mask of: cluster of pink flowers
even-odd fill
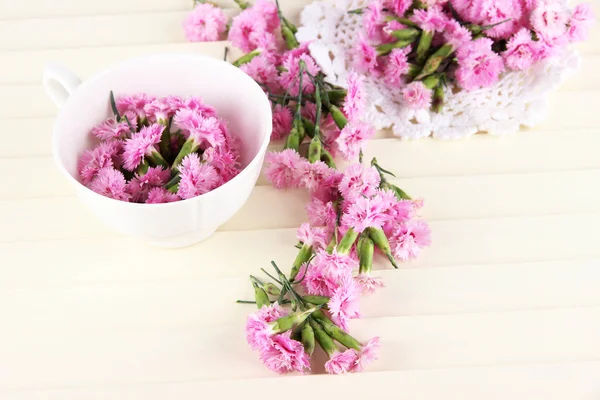
[[[111,92],[111,99],[114,115],[91,130],[92,137],[100,142],[93,148],[85,151],[79,158],[78,167],[81,182],[92,190],[104,196],[118,200],[139,203],[157,204],[189,199],[208,192],[227,182],[239,173],[239,143],[230,133],[224,121],[218,118],[216,111],[197,97],[183,98],[172,96],[161,98],[140,94],[113,99]]]
[[[329,84],[308,49],[308,44],[299,44],[295,37],[296,27],[281,14],[277,4],[270,0],[257,0],[253,5],[237,0],[244,11],[232,19],[228,37],[232,44],[248,53],[234,62],[261,86],[272,103],[273,115],[273,140],[285,140],[284,150],[267,154],[265,175],[277,189],[304,188],[312,198],[305,208],[309,219],[297,231],[299,251],[288,277],[273,263],[276,275],[270,283],[251,276],[258,311],[248,317],[246,328],[247,342],[268,368],[279,373],[310,370],[311,357],[317,345],[328,357],[324,370],[333,374],[359,372],[378,357],[379,337],[360,342],[348,333],[352,320],[360,317],[360,298],[384,286],[383,281],[372,274],[374,258],[384,256],[396,268],[397,262],[415,258],[431,241],[428,225],[416,215],[423,202],[413,200],[389,179],[392,175],[373,159],[369,165],[363,164],[362,146],[374,133],[374,128],[362,120],[367,104],[363,75],[355,72],[348,73],[346,89]],[[385,69],[403,74],[414,69],[407,61],[408,52],[404,49],[395,49]],[[365,40],[361,60],[363,69],[373,73],[379,71],[379,55]],[[430,103],[432,96],[422,82],[415,82],[406,90],[406,96],[423,105]],[[344,171],[338,170],[335,161],[336,155],[352,162]]]
[[[596,22],[590,4],[580,4],[571,9],[567,7],[566,0],[443,0],[429,1],[395,0],[370,0],[366,8],[351,11],[363,15],[364,28],[354,50],[355,68],[361,72],[385,80],[386,84],[401,90],[404,105],[411,108],[439,110],[443,103],[443,86],[449,80],[456,82],[460,88],[468,91],[494,86],[504,71],[527,69],[546,58],[558,55],[571,43],[587,39],[588,29]]]

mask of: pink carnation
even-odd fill
[[[273,130],[271,135],[271,139],[275,140],[280,139],[287,136],[290,132],[292,128],[293,119],[294,119],[292,112],[288,107],[277,104],[273,110]]]
[[[304,162],[300,155],[293,149],[287,149],[281,152],[271,152],[266,155],[266,166],[264,172],[269,181],[278,189],[289,188],[297,188],[300,184],[300,179],[299,168]]]
[[[342,222],[345,226],[352,227],[357,232],[362,232],[367,228],[371,227],[376,228],[382,228],[388,219],[386,212],[385,205],[382,200],[381,196],[375,196],[371,198],[363,197],[356,198],[349,206],[342,218]]]
[[[530,68],[538,59],[536,47],[536,42],[533,41],[530,30],[526,28],[523,28],[513,36],[511,37],[507,44],[507,50],[502,53],[506,66],[513,70],[524,70]]]
[[[414,0],[384,0],[384,6],[389,9],[398,16],[403,17],[408,9],[412,6]]]
[[[146,202],[148,204],[158,204],[174,202],[181,200],[176,194],[172,193],[165,189],[161,187],[154,187],[149,191]]]
[[[432,90],[428,88],[420,81],[414,81],[406,86],[402,91],[402,97],[405,103],[409,108],[416,109],[427,109],[431,106],[432,96]]]
[[[156,97],[151,97],[144,93],[140,94],[121,97],[116,99],[116,103],[117,109],[121,115],[128,113],[132,113],[136,115],[140,120],[144,120],[146,117],[145,110],[145,106],[153,101]],[[133,120],[129,122],[133,124]]]
[[[321,161],[318,161],[314,163],[310,163],[304,160],[300,165],[297,173],[300,177],[300,184],[312,193],[319,191],[325,185],[329,183],[329,179],[337,172]]]
[[[109,118],[97,126],[91,129],[91,133],[97,138],[101,140],[106,141],[114,139],[122,139],[129,136],[131,133],[131,129],[136,130],[137,126],[137,120],[130,121],[132,128],[128,125],[126,121],[121,122],[117,122],[115,118]]]
[[[364,123],[353,123],[345,126],[336,141],[339,150],[346,160],[349,160],[358,157],[360,151],[364,143],[374,135],[375,131],[372,126]]]
[[[272,91],[276,90],[278,87],[278,72],[274,63],[270,60],[268,56],[261,54],[261,55],[254,57],[249,63],[243,64],[240,68],[255,81],[265,86]]]
[[[124,168],[128,170],[133,171],[143,162],[145,157],[150,155],[154,152],[158,152],[155,146],[159,144],[161,140],[161,136],[164,129],[163,125],[155,124],[147,127],[143,127],[140,131],[132,135],[131,139],[126,140],[124,145],[123,164]]]
[[[303,54],[298,57],[295,57],[291,54],[284,57],[282,65],[285,70],[281,74],[279,80],[280,85],[293,96],[297,96],[300,90],[300,79],[299,75],[300,71],[300,61],[304,61],[304,72],[302,76],[302,87],[303,93],[310,94],[314,93],[315,87],[308,74],[315,76],[320,72],[320,70],[313,58],[307,54]]]
[[[78,162],[77,168],[83,184],[88,185],[96,176],[99,171],[104,168],[113,167],[117,168],[120,167],[120,161],[118,155],[122,147],[122,142],[114,140],[115,141],[104,142],[100,143],[97,147],[92,150],[86,150],[81,156]]]
[[[257,0],[253,5],[252,9],[256,16],[261,18],[265,21],[268,31],[272,33],[280,27],[280,21],[276,4],[273,0]]]
[[[415,206],[413,202],[409,200],[398,200],[394,192],[390,190],[381,190],[377,193],[381,198],[385,213],[388,217],[389,221],[393,223],[406,221],[414,216],[414,212]]]
[[[358,267],[358,262],[350,256],[341,254],[334,250],[331,254],[324,250],[320,249],[308,267],[303,282],[303,284],[308,293],[314,295],[331,296],[339,286],[351,278],[352,270]]]
[[[359,359],[358,353],[353,349],[348,349],[343,352],[337,352],[331,356],[331,357],[325,364],[325,369],[327,373],[332,374],[342,374],[352,372]]]
[[[489,87],[493,85],[498,81],[500,73],[503,71],[503,59],[491,49],[493,41],[487,38],[482,38],[471,42],[458,49],[457,56],[459,66],[456,72],[456,78],[462,88],[468,91],[484,87]]]
[[[368,43],[365,38],[360,38],[354,50],[354,65],[358,72],[365,73],[377,73],[378,63],[377,50]]]
[[[310,369],[310,365],[309,358],[304,349],[303,344],[291,338],[291,330],[286,333],[275,335],[268,339],[267,344],[260,349],[260,359],[270,370],[282,374],[288,373],[293,371],[304,372],[305,369]]]
[[[306,206],[306,211],[311,225],[316,226],[321,226],[330,227],[335,224],[336,216],[336,212],[332,201],[325,202],[316,197],[312,197],[310,201]]]
[[[431,236],[429,226],[424,221],[416,220],[411,220],[404,223],[401,223],[390,239],[390,243],[394,257],[399,260],[403,260],[404,261],[415,258],[419,255],[422,248],[430,245],[431,241]]]
[[[312,246],[316,250],[324,248],[328,245],[328,237],[326,228],[320,227],[311,227],[309,223],[304,223],[297,229],[297,239],[304,244],[308,246]]]
[[[199,117],[205,118],[214,117],[216,118],[217,116],[216,110],[212,106],[205,104],[201,98],[196,96],[190,96],[189,98],[185,99],[182,103],[178,108],[194,111],[198,114]],[[170,100],[176,103],[176,100]]]
[[[477,11],[480,7],[481,0],[450,0],[451,5],[461,18],[463,20],[470,22],[475,22],[478,20],[478,16]]]
[[[221,185],[222,181],[215,168],[209,165],[201,163],[199,157],[196,153],[191,153],[183,159],[179,169],[181,178],[177,194],[183,199],[189,199],[206,193],[216,188]]]
[[[432,7],[424,10],[422,9],[414,9],[413,16],[409,18],[415,23],[422,29],[427,32],[442,32],[446,25],[449,20],[448,16],[444,14],[440,7]]]
[[[201,42],[218,41],[226,30],[227,26],[227,18],[221,9],[210,4],[206,3],[196,4],[194,9],[184,18],[183,25],[185,35],[188,41],[195,42]]]
[[[344,330],[348,330],[348,323],[349,319],[355,319],[360,317],[359,304],[361,289],[351,277],[345,277],[339,286],[334,290],[328,305],[329,310],[332,317],[332,321],[338,325]]]
[[[573,11],[570,20],[569,20],[568,37],[570,41],[583,41],[588,39],[588,31],[595,23],[595,17],[594,12],[590,4],[587,3],[577,4]]]
[[[364,76],[360,76],[354,72],[352,72],[348,75],[347,82],[347,92],[343,106],[343,110],[348,120],[351,121],[359,120],[365,112],[366,106],[366,96],[364,88]]]
[[[135,176],[127,185],[127,190],[129,194],[131,194],[133,202],[145,202],[147,199],[149,191],[153,188],[163,186],[169,181],[170,175],[170,171],[166,170],[161,167],[150,167],[144,175],[135,174]]]
[[[227,182],[239,174],[240,170],[238,156],[231,150],[226,150],[224,145],[219,147],[211,147],[205,150],[203,154],[203,160],[208,164],[215,168],[224,182]]]
[[[552,44],[564,37],[567,32],[567,25],[569,21],[569,14],[565,4],[560,1],[552,0],[539,0],[532,12],[530,18],[531,25],[541,39],[550,44]]]
[[[183,134],[188,139],[192,138],[194,142],[204,148],[211,147],[219,147],[225,143],[225,137],[221,128],[221,124],[217,118],[213,117],[203,118],[200,113],[196,111],[188,109],[181,109],[175,114],[174,123],[183,130]]]
[[[252,51],[257,48],[257,38],[264,34],[268,29],[266,21],[264,18],[257,17],[257,15],[251,7],[241,12],[240,14],[233,18],[230,30],[229,31],[228,38],[232,43],[235,46],[247,53]]]
[[[287,315],[288,311],[276,303],[269,306],[264,306],[256,312],[248,316],[245,327],[246,339],[248,343],[253,350],[258,350],[268,345],[268,340],[272,334],[272,330],[270,329],[268,324],[277,320],[278,319]]]
[[[380,176],[375,167],[368,167],[358,163],[349,166],[344,172],[343,177],[339,185],[339,189],[345,199],[351,201],[361,196],[370,197],[375,195],[380,184]]]
[[[493,38],[502,39],[508,38],[520,28],[519,22],[522,15],[522,9],[520,0],[484,0],[480,2],[477,12],[479,18],[475,21],[483,26],[493,25],[500,23],[492,28],[485,31],[486,35]]]
[[[314,121],[316,117],[316,104],[312,102],[308,101],[303,105],[303,106],[301,110],[301,114],[303,118],[305,118],[311,121]]]
[[[383,23],[384,23],[383,16],[383,7],[382,0],[372,0],[363,12],[363,25],[369,39],[380,41],[381,40]]]
[[[374,361],[378,359],[377,353],[380,348],[380,341],[379,337],[374,337],[367,342],[362,348],[359,354],[358,359],[352,372],[359,372],[363,371],[365,367]]]
[[[395,49],[389,54],[384,74],[384,78],[387,84],[393,87],[398,88],[403,85],[404,81],[403,77],[409,72],[410,68],[407,56],[412,50],[411,46],[401,49]]]
[[[371,294],[375,293],[377,289],[385,287],[385,285],[382,279],[378,277],[375,277],[369,274],[362,273],[354,278],[357,285],[362,291],[363,294]]]
[[[446,43],[452,46],[454,50],[459,48],[471,41],[472,35],[470,31],[461,25],[455,20],[450,20],[446,25],[444,32],[444,39]]]
[[[168,96],[170,97],[156,99],[149,103],[145,105],[144,110],[149,120],[153,123],[160,123],[166,126],[168,121],[175,113],[179,107],[176,107],[181,104],[181,99],[177,97],[173,96]]]
[[[119,171],[111,167],[107,167],[100,170],[94,179],[91,183],[90,188],[95,192],[103,196],[122,201],[130,201],[130,196],[126,191],[126,181],[124,175]]]

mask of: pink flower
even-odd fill
[[[96,137],[101,140],[106,141],[114,139],[121,139],[127,137],[131,134],[131,129],[125,121],[121,122],[117,122],[115,118],[109,118],[97,126],[91,129],[91,133]],[[137,122],[136,120],[130,121],[133,129],[136,130],[137,126]]]
[[[371,198],[363,197],[359,197],[352,201],[342,218],[342,224],[351,227],[357,232],[362,232],[367,228],[371,227],[376,228],[382,228],[388,219],[382,198],[379,196],[375,196]]]
[[[376,73],[378,65],[377,50],[368,43],[364,38],[360,38],[354,50],[354,64],[358,72],[365,73]]]
[[[432,96],[432,90],[428,88],[420,81],[414,81],[406,86],[402,91],[402,97],[407,107],[414,109],[427,109],[431,106]]]
[[[407,74],[410,68],[407,56],[412,50],[411,46],[401,49],[395,49],[389,54],[384,74],[384,78],[387,84],[393,87],[400,88],[404,83],[403,76]]]
[[[362,273],[357,276],[354,279],[357,285],[362,291],[363,294],[371,294],[375,293],[377,289],[385,287],[385,285],[382,279],[378,277],[375,277],[369,274],[362,274]]]
[[[320,227],[311,227],[309,223],[304,223],[297,229],[297,239],[305,245],[311,246],[316,250],[324,248],[328,245],[328,236],[326,228]]]
[[[407,26],[395,20],[393,20],[388,22],[383,26],[382,31],[382,43],[392,43],[397,41],[398,39],[393,36],[392,33],[397,30],[401,30],[407,28]],[[409,46],[409,49],[413,46]]]
[[[423,30],[429,32],[442,32],[444,29],[449,19],[447,15],[445,15],[440,7],[432,7],[424,10],[422,9],[415,9],[413,12],[413,16],[409,18]]]
[[[398,17],[403,17],[406,12],[413,4],[413,0],[384,0],[384,6],[394,12]]]
[[[271,139],[274,140],[280,139],[288,135],[292,128],[293,118],[292,111],[288,107],[277,104],[273,110],[273,130],[271,135]]]
[[[520,27],[519,21],[522,15],[522,8],[519,0],[481,0],[477,12],[479,18],[475,21],[483,26],[486,26],[501,23],[498,25],[485,31],[486,35],[493,38],[502,39],[506,39],[516,32]]]
[[[376,194],[381,181],[380,176],[375,167],[368,167],[358,163],[349,166],[344,172],[343,177],[339,185],[339,189],[345,199],[352,201],[360,196],[370,197]]]
[[[120,161],[117,156],[122,147],[122,141],[112,141],[100,143],[97,147],[92,150],[86,150],[79,159],[77,169],[84,185],[89,185],[101,169],[111,167],[120,167]]]
[[[181,200],[176,194],[172,193],[165,189],[161,187],[154,187],[149,191],[147,199],[145,204],[157,204],[175,202]]]
[[[569,13],[564,3],[554,0],[539,0],[531,13],[530,20],[532,26],[541,39],[550,44],[554,44],[557,40],[562,39],[567,32],[567,24],[569,21]]]
[[[266,155],[266,166],[264,172],[269,181],[278,189],[289,188],[297,188],[300,184],[300,178],[299,169],[302,164],[304,164],[304,161],[296,151],[292,149],[287,149],[281,152],[271,152]]]
[[[182,103],[178,108],[194,111],[198,114],[199,117],[205,118],[214,117],[216,118],[217,116],[216,110],[212,106],[205,104],[201,98],[196,96],[191,96],[182,102]],[[170,100],[170,102],[176,103],[178,100]]]
[[[119,171],[111,167],[107,167],[100,170],[90,185],[91,190],[103,196],[122,201],[130,201],[130,196],[126,191],[126,181],[124,175]]]
[[[314,93],[315,87],[308,74],[309,72],[312,76],[316,76],[321,71],[312,57],[307,54],[303,54],[298,57],[294,57],[290,55],[284,58],[282,65],[285,71],[281,73],[279,82],[283,88],[287,90],[291,96],[297,96],[300,90],[300,79],[299,75],[300,71],[300,61],[304,61],[304,72],[302,76],[302,87],[303,93],[310,94]]]
[[[150,121],[154,123],[159,123],[166,126],[169,119],[174,115],[178,108],[173,106],[182,100],[174,96],[171,96],[167,98],[161,98],[155,99],[151,102],[145,105],[144,109],[145,113]]]
[[[334,290],[328,305],[329,310],[332,317],[332,321],[346,331],[348,330],[348,320],[353,319],[360,318],[359,304],[361,289],[351,277],[345,277],[339,286]]]
[[[279,28],[280,24],[277,7],[274,1],[270,0],[257,0],[254,4],[252,8],[256,15],[264,19],[269,32],[273,33],[273,31]]]
[[[153,188],[162,186],[166,184],[170,177],[170,172],[160,167],[150,167],[144,175],[135,174],[135,176],[127,185],[127,191],[131,196],[133,202],[145,202],[148,196],[149,191]]]
[[[278,72],[275,64],[271,61],[267,55],[262,54],[255,57],[248,63],[244,64],[239,68],[241,69],[254,80],[259,83],[268,87],[271,91],[275,91],[278,87]]]
[[[363,346],[359,354],[359,356],[354,368],[353,367],[353,372],[359,372],[363,371],[365,367],[374,361],[378,359],[377,354],[380,348],[380,341],[379,337],[375,337],[370,339],[367,344]]]
[[[363,25],[369,39],[380,41],[381,39],[383,23],[384,23],[383,16],[383,7],[382,0],[372,0],[363,12]]]
[[[221,9],[210,4],[206,3],[196,5],[194,9],[184,18],[183,25],[185,35],[188,41],[195,42],[201,42],[218,41],[226,30],[227,18]]]
[[[471,22],[476,22],[478,19],[477,11],[480,7],[481,0],[450,0],[451,5],[456,11],[462,19]]]
[[[218,119],[214,117],[210,117],[206,118],[196,111],[188,109],[181,109],[175,114],[174,123],[183,130],[183,134],[187,139],[191,139],[197,144],[204,148],[211,147],[219,147],[225,143],[225,137],[221,128],[221,125]]]
[[[335,157],[338,152],[338,146],[336,142],[340,135],[341,131],[333,119],[330,113],[323,121],[321,124],[321,138],[326,149]],[[314,120],[314,116],[313,118],[310,120]]]
[[[304,105],[301,110],[301,114],[303,118],[306,118],[311,121],[314,121],[316,117],[316,104],[312,102],[307,101]]]
[[[304,159],[304,162],[300,164],[298,172],[300,178],[300,182],[302,186],[309,190],[309,192],[314,193],[320,190],[325,185],[329,183],[329,179],[337,172],[321,161],[318,161],[314,163],[310,163]]]
[[[454,50],[458,49],[467,43],[471,41],[472,35],[470,31],[464,27],[454,20],[450,20],[446,25],[444,32],[444,39],[446,43],[452,46]]]
[[[232,43],[235,46],[247,53],[252,51],[257,48],[257,38],[261,35],[268,31],[266,20],[257,15],[257,14],[252,8],[248,8],[235,17],[233,18],[230,30],[229,31],[228,38]]]
[[[484,87],[489,87],[493,85],[498,81],[500,73],[503,71],[503,63],[502,58],[491,49],[493,41],[487,38],[482,38],[471,42],[458,49],[457,56],[459,66],[456,72],[456,78],[462,88],[468,91]]]
[[[404,261],[415,258],[419,255],[422,248],[430,245],[431,239],[429,226],[423,221],[417,220],[411,220],[401,224],[390,238],[390,245],[395,258]]]
[[[331,356],[331,357],[325,364],[325,369],[327,373],[332,374],[342,374],[352,372],[359,359],[358,353],[353,349],[348,349],[343,352],[337,352]]]
[[[146,116],[144,108],[148,103],[152,102],[155,98],[144,93],[140,94],[121,97],[116,99],[116,103],[117,109],[121,115],[125,114],[129,112],[136,114],[140,120],[144,120]],[[133,125],[133,121],[129,120]]]
[[[331,227],[335,224],[336,218],[336,212],[332,201],[325,202],[316,197],[312,197],[310,201],[306,206],[306,211],[311,225],[316,226],[320,226]]]
[[[347,82],[347,93],[344,101],[343,110],[348,120],[351,121],[359,120],[365,112],[366,106],[366,96],[364,88],[364,76],[360,76],[354,72],[352,72],[348,75]]]
[[[383,206],[390,222],[403,222],[413,217],[415,206],[413,202],[409,200],[398,200],[393,191],[389,190],[380,190],[377,194],[381,197]]]
[[[588,39],[588,30],[596,23],[593,9],[589,3],[577,4],[573,11],[570,20],[569,20],[568,37],[570,41],[583,41]]]
[[[145,157],[152,155],[153,152],[158,152],[155,146],[159,144],[161,140],[161,136],[165,126],[154,124],[148,127],[144,127],[138,132],[132,135],[131,139],[127,139],[124,144],[123,165],[125,169],[133,171],[143,162]]]
[[[305,274],[304,279],[302,283],[308,293],[313,295],[330,296],[334,293],[337,288],[349,279],[351,279],[352,270],[358,267],[358,262],[348,255],[339,254],[335,249],[331,254],[320,248],[316,253],[315,257],[307,268]]]
[[[530,68],[538,59],[536,48],[536,43],[532,39],[530,30],[526,28],[523,28],[515,34],[507,43],[507,50],[502,53],[506,66],[513,70],[522,70]]]
[[[181,178],[177,195],[183,199],[189,199],[207,193],[221,185],[222,181],[215,168],[210,165],[201,163],[198,154],[192,153],[183,159],[179,168]]]
[[[246,339],[248,343],[253,350],[258,350],[268,345],[268,339],[273,334],[268,324],[277,320],[278,319],[287,315],[288,311],[276,303],[269,306],[264,306],[255,313],[248,316],[245,327]]]
[[[267,341],[267,345],[260,349],[260,360],[271,370],[278,373],[283,374],[294,371],[302,372],[306,369],[310,369],[309,357],[305,352],[302,343],[295,340],[291,339],[291,331],[273,336]]]
[[[240,170],[238,159],[238,156],[233,151],[225,149],[224,145],[219,147],[211,147],[205,150],[203,154],[203,160],[209,165],[215,168],[224,182],[227,182],[239,174]]]
[[[363,144],[374,135],[375,131],[370,125],[363,123],[353,123],[345,126],[336,141],[339,150],[346,160],[349,160],[358,157],[360,151]]]

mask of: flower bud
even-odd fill
[[[296,129],[298,131],[299,137],[299,143],[303,142],[306,136],[306,131],[303,124],[302,119],[298,118],[297,118],[295,119],[294,120],[293,125]]]
[[[313,329],[314,335],[317,342],[327,355],[330,357],[337,351],[337,347],[332,338],[328,334],[320,323],[312,319],[309,320],[310,325]]]
[[[326,334],[346,347],[354,349],[360,351],[362,347],[360,342],[344,331],[336,325],[320,310],[316,310],[313,314],[314,319],[318,321],[318,324],[322,327]],[[315,329],[315,334],[317,334],[317,329]],[[318,341],[318,335],[317,338]]]
[[[393,43],[388,43],[378,46],[377,49],[378,56],[384,56],[390,53],[392,50],[404,48],[412,44],[416,39],[417,38],[414,38],[410,39],[403,39]]]
[[[330,299],[330,298],[325,296],[321,296],[307,295],[308,296],[303,296],[303,299],[307,302],[311,304],[318,305],[324,305],[328,303]]]
[[[343,113],[337,106],[331,105],[330,105],[329,109],[332,117],[334,121],[339,129],[343,129],[347,124],[348,123],[346,118]]]
[[[310,324],[310,323],[306,322],[302,328],[301,333],[301,341],[304,347],[305,352],[310,356],[313,354],[315,347],[315,334],[313,329]]]
[[[258,310],[259,309],[266,305],[267,307],[271,304],[268,296],[264,289],[259,286],[256,282],[253,282],[253,286],[255,291],[255,299]]]
[[[314,123],[306,118],[302,118],[302,122],[305,132],[306,135],[312,139],[314,137],[315,127]]]
[[[418,29],[414,28],[405,28],[407,29],[403,29],[392,31],[391,34],[394,38],[401,40],[413,39],[419,36],[420,32],[422,32]]]
[[[290,27],[282,23],[281,28],[281,32],[286,44],[286,47],[290,50],[299,47],[299,43],[296,38],[294,33]]]
[[[368,236],[362,235],[359,240],[357,247],[359,259],[359,266],[360,264],[359,273],[370,273],[372,269],[373,258],[374,254],[374,243],[372,239]]]
[[[437,113],[441,112],[442,109],[444,104],[444,89],[442,85],[439,85],[435,90],[434,92],[432,106],[433,111]]]
[[[281,289],[274,284],[269,282],[265,284],[264,284],[263,288],[265,292],[269,295],[275,296],[279,296],[281,293]]]
[[[304,244],[301,248],[293,264],[292,269],[290,273],[290,280],[294,280],[299,272],[301,266],[305,263],[309,261],[312,256],[313,252],[313,247],[308,245]]]
[[[269,324],[271,327],[273,334],[277,334],[285,332],[302,323],[312,314],[319,308],[314,307],[302,312],[290,314],[290,315],[283,317]]]
[[[299,151],[300,139],[297,129],[293,128],[292,128],[291,132],[288,137],[285,145],[284,149],[293,149],[297,151],[298,152]]]
[[[429,75],[435,73],[440,66],[443,61],[454,52],[453,46],[449,44],[445,44],[437,50],[434,54],[429,57],[425,63],[421,72],[415,79],[420,80]]]
[[[329,101],[329,105],[333,104],[338,106],[342,104],[346,98],[347,92],[345,89],[335,89],[327,92],[327,96],[326,97]]]
[[[378,228],[372,228],[372,227],[367,229],[370,237],[375,245],[386,255],[391,263],[395,267],[393,268],[398,268],[397,264],[392,254],[390,245],[387,237],[382,229]]]
[[[432,74],[423,79],[423,83],[427,88],[432,89],[436,88],[439,85],[440,81],[440,75],[438,74]]]
[[[255,50],[242,56],[236,60],[232,63],[233,66],[240,67],[240,66],[248,63],[257,56],[261,54],[260,50]]]
[[[315,136],[311,141],[309,146],[308,155],[308,159],[310,163],[315,163],[315,162],[320,160],[321,159],[322,149],[322,144],[320,138],[321,137]]]
[[[417,63],[421,64],[425,61],[428,52],[431,46],[434,35],[434,32],[427,31],[423,31],[420,38],[417,48]]]
[[[354,231],[354,229],[350,227],[344,236],[341,240],[337,247],[337,250],[338,254],[348,254],[350,251],[355,242],[358,237],[358,233]]]
[[[325,162],[330,168],[337,169],[337,167],[334,159],[330,152],[327,149],[323,148],[321,154],[321,161]]]

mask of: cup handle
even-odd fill
[[[43,85],[47,94],[57,107],[61,108],[70,96],[81,83],[81,79],[68,69],[61,65],[52,63],[46,65],[43,75]]]

